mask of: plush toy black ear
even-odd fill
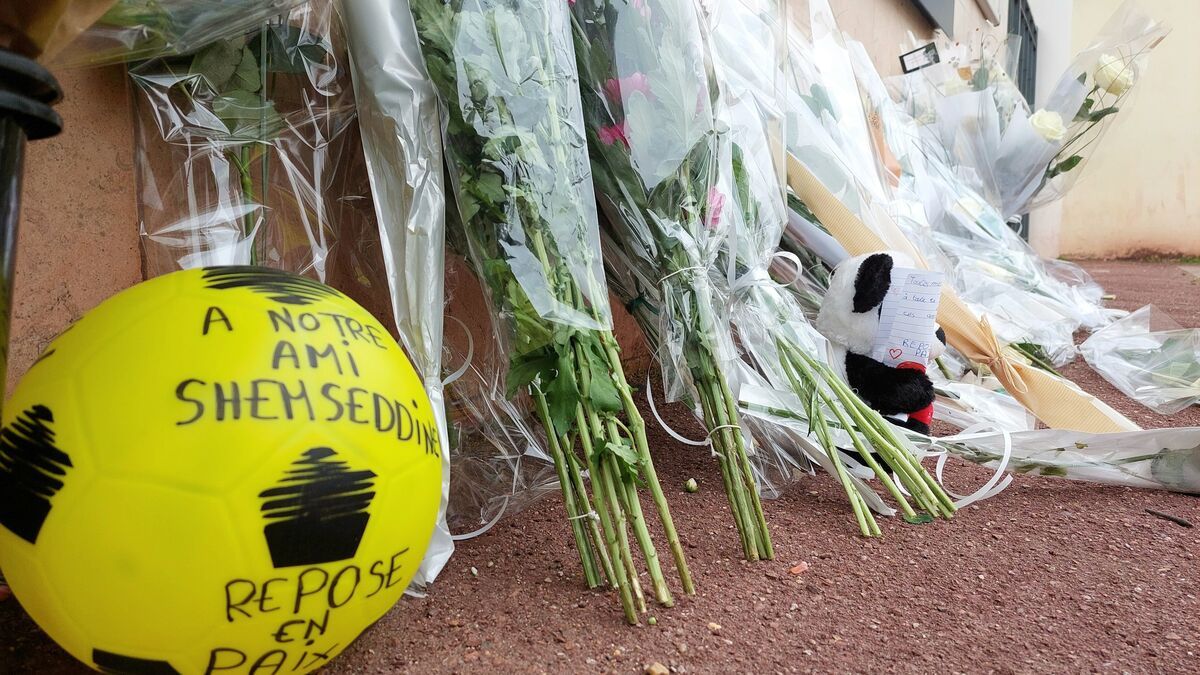
[[[858,313],[865,313],[881,304],[890,287],[891,273],[893,266],[893,261],[890,255],[883,253],[878,253],[869,256],[860,265],[855,281],[855,293],[853,301],[853,312]]]

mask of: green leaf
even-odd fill
[[[412,7],[414,18],[422,41],[433,46],[444,54],[449,55],[453,54],[453,47],[456,41],[455,12],[449,5],[438,0],[414,0]]]
[[[933,522],[934,518],[929,514],[924,512],[920,512],[912,516],[903,516],[906,523],[918,525],[925,524]]]
[[[556,374],[544,389],[546,396],[551,420],[555,433],[561,436],[568,434],[573,427],[580,398],[574,374],[569,358],[560,356],[558,361]]]
[[[1080,164],[1083,158],[1079,155],[1074,155],[1056,164],[1058,165],[1052,167],[1048,173],[1048,177],[1052,179],[1063,173],[1070,171]]]
[[[503,179],[498,173],[482,173],[479,178],[472,183],[473,193],[485,201],[495,204],[503,203],[506,199],[503,183]]]
[[[232,90],[214,99],[212,103],[212,111],[222,122],[233,136],[265,141],[274,136],[282,126],[282,119],[276,111],[272,102],[260,100],[258,95],[242,90]]]
[[[190,68],[191,74],[198,74],[204,77],[215,91],[222,92],[233,76],[242,58],[242,45],[240,41],[220,40],[209,45],[198,52],[192,61]]]
[[[1088,120],[1092,122],[1097,122],[1110,115],[1117,113],[1120,109],[1116,106],[1112,106],[1089,113]]]
[[[332,51],[331,46],[323,36],[307,32],[302,28],[288,24],[274,24],[264,31],[262,40],[256,45],[261,53],[262,41],[266,42],[266,52],[265,56],[267,68],[270,72],[290,74],[305,74],[310,63],[323,63]]]
[[[606,450],[614,455],[621,463],[623,468],[636,475],[640,465],[640,459],[636,450],[623,440],[620,442],[609,441],[605,446]]]
[[[982,91],[988,87],[990,76],[989,70],[985,67],[982,66],[973,74],[971,82],[972,88],[976,91]]]
[[[1087,97],[1081,106],[1074,119],[1077,121],[1087,120],[1091,114],[1091,110],[1095,103],[1094,99],[1090,97]]]
[[[510,361],[510,367],[507,375],[506,390],[506,397],[511,399],[519,390],[527,386],[540,376],[545,383],[552,380],[556,372],[558,357],[556,353],[550,350],[543,350],[536,352],[514,355]]]
[[[250,47],[244,47],[242,51],[242,57],[228,83],[229,89],[242,90],[254,93],[258,93],[261,87],[261,81],[258,61]]]
[[[1056,466],[1044,466],[1039,469],[1038,474],[1043,476],[1052,477],[1062,477],[1064,478],[1068,476],[1068,472],[1065,468]]]
[[[596,409],[607,412],[618,412],[623,409],[622,401],[606,359],[598,353],[598,344],[594,347],[590,346],[584,350],[587,358],[589,371],[591,375],[587,395],[589,400]]]

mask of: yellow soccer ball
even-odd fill
[[[0,566],[21,603],[44,630],[76,658],[102,671],[121,673],[290,673],[311,671],[325,664],[397,602],[424,555],[435,522],[441,490],[441,458],[435,417],[417,375],[402,351],[378,321],[342,293],[303,277],[250,266],[181,271],[140,284],[104,302],[51,343],[6,404],[0,438]]]

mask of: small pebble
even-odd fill
[[[718,633],[721,629],[721,625],[714,622],[710,622],[706,625],[710,631],[714,633]]]
[[[794,566],[789,569],[789,573],[793,575],[799,575],[809,570],[809,566],[807,562],[801,562]]]
[[[655,662],[646,667],[644,671],[645,675],[669,675],[670,672],[668,668],[659,662]]]
[[[479,573],[476,567],[472,566],[470,568],[470,572],[473,576],[477,577]]]

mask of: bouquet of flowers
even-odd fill
[[[1046,429],[1015,432],[978,432],[922,441],[930,453],[953,456],[997,470],[994,485],[1002,489],[1006,482],[1001,478],[1002,472],[1053,477],[1140,488],[1159,489],[1200,495],[1200,428],[1185,428],[1152,429],[1120,433],[1088,434],[1056,429]]]
[[[656,317],[647,335],[657,344],[668,399],[688,398],[705,423],[747,559],[770,559],[774,555],[750,461],[747,434],[739,422],[735,385],[724,366],[739,359],[722,313],[722,299],[708,277],[723,247],[729,189],[720,185],[720,163],[731,151],[715,109],[720,95],[697,9],[689,0],[576,0],[571,8],[594,181],[612,244],[605,256],[611,268],[633,270],[639,285],[650,292]]]
[[[1080,345],[1080,351],[1089,364],[1107,380],[1127,395],[1162,415],[1170,415],[1200,402],[1200,329],[1184,329],[1166,314],[1152,305],[1147,305],[1126,317],[1096,332]]]
[[[903,96],[915,118],[926,123],[926,132],[941,144],[959,170],[1006,220],[1061,197],[1078,176],[1092,146],[1097,143],[1125,106],[1147,64],[1149,53],[1169,32],[1162,24],[1147,18],[1131,0],[1122,5],[1090,45],[1076,56],[1043,106],[1038,109],[1023,100],[994,57],[988,54],[967,68],[939,67],[924,69],[904,76],[905,81],[892,87]]]
[[[314,0],[275,18],[271,23],[206,44],[193,54],[145,61],[129,68],[134,92],[134,131],[139,221],[146,274],[157,275],[180,269],[216,265],[264,265],[307,275],[344,291],[378,316],[388,317],[391,313],[370,186],[365,166],[342,29],[331,0]]]
[[[646,605],[628,538],[631,529],[646,565],[655,598],[663,605],[673,604],[641,506],[637,485],[649,488],[685,592],[694,592],[683,552],[649,454],[643,422],[622,370],[605,289],[567,5],[542,1],[512,5],[492,0],[413,0],[411,7],[428,72],[446,110],[446,155],[472,267],[483,284],[508,361],[506,395],[512,397],[525,390],[531,397],[553,458],[576,545],[589,587],[606,581],[619,591],[626,619],[635,624]],[[585,466],[591,482],[590,496],[584,482]]]

